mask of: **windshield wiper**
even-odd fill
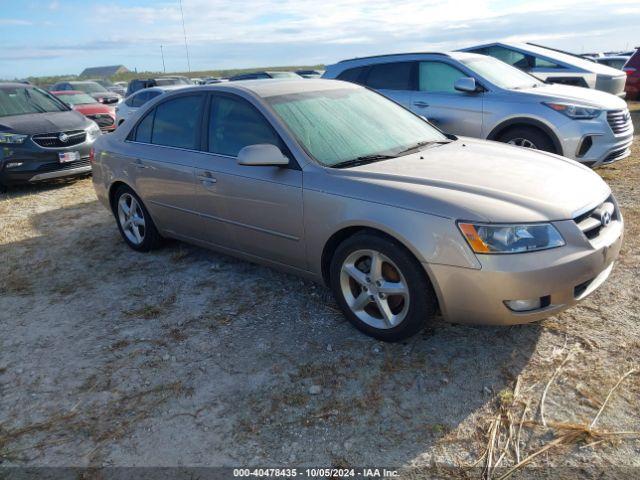
[[[400,155],[406,154],[415,150],[418,150],[423,147],[428,145],[435,144],[444,144],[449,143],[453,140],[439,140],[434,141],[424,141],[418,142],[415,144],[397,153]]]
[[[381,160],[385,160],[389,159],[396,158],[396,155],[372,154],[358,157],[354,159],[343,161],[336,164],[332,165],[332,168],[345,168],[363,165]]]

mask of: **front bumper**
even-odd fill
[[[477,255],[481,265],[480,270],[442,265],[424,265],[429,272],[438,296],[442,313],[446,320],[456,323],[507,325],[533,322],[558,313],[582,300],[599,287],[610,274],[623,242],[623,223],[621,215],[619,220],[610,224],[596,241],[588,241],[577,228],[573,221],[553,222],[568,243],[556,249],[512,255]],[[536,310],[525,312],[516,312],[509,309],[504,302],[510,300],[530,299],[545,298],[548,303]]]
[[[607,120],[607,112],[602,112],[600,116],[592,120],[572,120],[562,125],[559,138],[564,156],[568,157],[593,168],[615,162],[629,156],[634,134],[633,124],[629,123],[629,128],[622,133],[618,134],[614,133]],[[581,151],[585,145],[584,142],[590,142],[590,146],[586,150]]]
[[[88,140],[80,144],[62,148],[43,148],[29,140],[23,145],[12,145],[0,148],[0,184],[7,186],[32,183],[59,178],[79,176],[91,173],[91,166],[89,162],[89,152],[95,140]],[[59,162],[59,152],[79,152],[80,160],[64,163]]]

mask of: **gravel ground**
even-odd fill
[[[640,431],[640,374],[630,373],[612,394],[591,432],[587,429],[612,388],[625,373],[638,366],[640,350],[640,139],[636,139],[633,157],[597,171],[613,186],[627,223],[625,247],[609,281],[579,306],[537,324],[504,328],[462,326],[436,322],[423,333],[401,344],[382,344],[360,334],[343,319],[326,288],[266,268],[176,242],[150,254],[134,253],[120,239],[113,218],[97,202],[89,179],[12,191],[0,197],[0,463],[5,466],[400,466],[406,479],[439,473],[477,478],[488,458],[508,468],[544,446],[550,447],[526,466],[575,468],[608,471],[614,466],[640,467],[640,440],[635,435],[608,435],[604,432]],[[541,399],[552,376],[544,404],[545,427],[540,412]],[[634,122],[640,132],[640,104],[635,104]]]

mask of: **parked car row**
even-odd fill
[[[560,52],[529,44],[490,44],[447,53],[420,53],[384,55],[346,60],[330,66],[323,72],[315,70],[250,72],[225,79],[210,78],[200,79],[200,83],[219,85],[250,80],[283,80],[292,81],[319,76],[359,84],[375,90],[424,118],[448,134],[488,139],[562,155],[594,168],[629,156],[634,129],[625,102],[619,98],[621,85],[619,79],[624,73]],[[104,133],[113,132],[146,104],[164,95],[193,85],[193,79],[177,76],[164,76],[150,79],[135,79],[128,83],[126,99],[107,89],[124,86],[102,81],[64,81],[51,86],[51,92],[65,108],[82,113]],[[44,147],[53,149],[49,158],[73,145],[68,139],[78,140],[86,128],[63,125],[53,128],[50,123],[38,122],[36,111],[20,119],[39,125],[37,130],[7,127],[4,143],[10,143],[9,139],[41,135],[66,139]],[[7,103],[12,98],[52,98],[49,94],[38,89],[19,91],[7,96]],[[570,76],[593,88],[548,84],[551,80],[565,84]],[[18,165],[13,161],[3,165],[3,172],[8,168],[29,168],[30,162],[25,161]],[[83,170],[68,170],[64,155],[58,163],[67,174],[82,174]],[[73,161],[80,161],[87,156],[72,149]],[[627,74],[632,85],[636,71],[630,66]],[[588,73],[579,62],[587,63],[592,70]],[[43,177],[33,175],[27,181],[38,181]],[[630,61],[633,66],[638,59],[637,53]],[[615,96],[597,89],[611,90]],[[565,80],[555,74],[561,70]],[[9,179],[3,185],[15,182]]]

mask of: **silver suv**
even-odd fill
[[[492,57],[464,52],[420,53],[387,55],[347,60],[328,67],[323,77],[354,82],[374,89],[427,119],[447,133],[489,139],[560,154],[592,167],[613,162],[629,156],[633,135],[633,127],[626,103],[616,96],[595,90],[564,85],[551,85],[543,83],[534,77]]]

